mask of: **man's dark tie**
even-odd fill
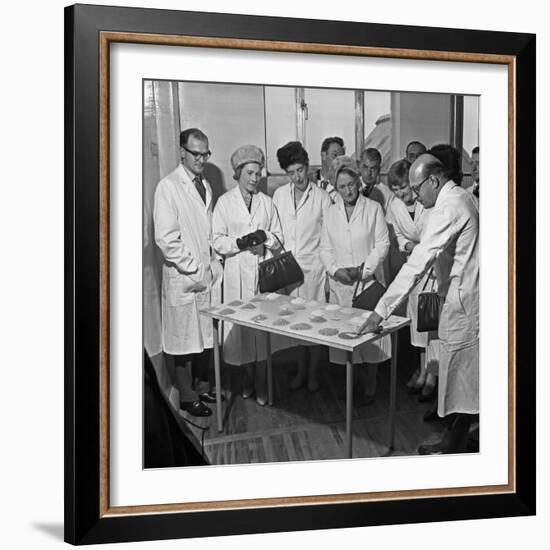
[[[204,185],[200,176],[196,176],[193,180],[193,181],[198,192],[200,196],[204,203],[206,202],[206,190]]]

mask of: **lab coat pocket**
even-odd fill
[[[199,263],[196,272],[187,274],[179,273],[173,278],[170,279],[170,284],[177,286],[181,286],[183,292],[199,292],[205,290],[207,287],[204,267],[202,263]]]
[[[183,276],[182,278],[171,280],[166,289],[166,297],[167,305],[171,307],[176,307],[194,304],[195,300],[195,293],[189,289],[196,285],[196,283],[187,281],[183,278],[189,276]]]
[[[479,295],[477,291],[473,291],[469,293],[465,293],[458,288],[457,291],[459,300],[467,322],[467,330],[468,340],[470,341],[477,338],[479,330]]]
[[[456,344],[462,344],[471,340],[471,322],[467,311],[457,288],[449,288],[441,314],[439,330],[439,335],[441,339],[451,345]]]

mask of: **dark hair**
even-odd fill
[[[411,145],[418,145],[422,147],[423,149],[423,153],[425,153],[427,149],[426,147],[423,143],[419,141],[414,140],[410,142],[409,142],[405,149],[405,154],[407,153],[408,149]]]
[[[277,159],[282,169],[286,171],[288,167],[294,164],[300,164],[309,166],[309,157],[307,152],[299,141],[292,141],[277,150]]]
[[[193,137],[198,140],[208,143],[208,139],[206,135],[200,129],[196,128],[190,128],[181,132],[179,140],[180,144],[180,148],[186,146],[188,142],[190,137]]]
[[[439,144],[432,147],[428,152],[437,158],[443,165],[443,175],[448,178],[453,180],[456,184],[460,185],[462,180],[461,159],[461,155],[456,148],[448,144]]]
[[[479,154],[479,146],[477,146],[472,149],[472,155],[475,154]]]
[[[393,163],[390,168],[388,174],[388,184],[390,187],[395,185],[399,185],[408,175],[411,164],[407,159],[403,159]]]
[[[365,157],[369,160],[373,161],[377,161],[380,165],[382,162],[382,158],[380,153],[378,149],[374,148],[370,147],[372,148],[367,148],[363,150],[363,151],[360,158]]]
[[[343,148],[344,148],[344,142],[342,138],[337,136],[333,136],[335,137],[328,137],[323,140],[321,147],[321,152],[327,152],[331,144],[335,143],[339,145]]]

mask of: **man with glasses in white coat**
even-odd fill
[[[411,187],[424,207],[431,209],[429,220],[420,241],[414,248],[407,262],[402,268],[360,331],[372,332],[377,330],[382,320],[389,317],[433,264],[437,262],[438,289],[443,305],[440,312],[439,327],[440,349],[438,411],[439,417],[448,417],[451,427],[447,429],[442,440],[434,445],[421,445],[418,450],[419,454],[437,454],[466,452],[468,432],[471,422],[479,412],[479,229],[479,217],[478,204],[474,197],[448,177],[441,161],[431,154],[423,154],[415,161],[410,170],[410,181]],[[451,261],[438,261],[444,251]]]
[[[217,397],[209,389],[209,375],[212,358],[213,338],[212,321],[198,312],[200,308],[221,302],[221,290],[222,268],[212,248],[212,189],[202,175],[206,164],[211,154],[207,137],[200,129],[192,128],[180,132],[180,152],[181,162],[178,167],[159,182],[154,196],[154,218],[155,240],[163,255],[161,307],[163,352],[174,360],[176,385],[179,391],[181,409],[194,416],[210,416],[213,412],[205,403],[215,403]],[[197,384],[196,392],[193,386],[190,365]]]

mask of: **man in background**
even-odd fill
[[[361,154],[358,165],[362,181],[361,194],[380,203],[386,216],[388,207],[395,194],[382,182],[380,175],[382,159],[379,150],[375,148],[365,148]]]
[[[315,180],[318,186],[327,191],[333,203],[336,191],[334,186],[330,180],[332,165],[334,159],[345,154],[345,148],[343,138],[336,136],[332,137],[328,137],[323,140],[321,148],[321,168],[315,173]]]
[[[405,152],[405,157],[411,164],[421,155],[425,153],[427,149],[425,145],[419,141],[411,141],[407,146]]]
[[[207,137],[200,129],[192,128],[180,132],[180,163],[177,168],[160,181],[156,189],[154,199],[154,218],[155,240],[163,255],[161,308],[163,352],[174,361],[176,385],[179,391],[181,409],[194,416],[211,416],[212,410],[204,403],[214,403],[216,395],[209,391],[209,375],[212,358],[213,339],[212,320],[199,314],[199,309],[221,302],[221,289],[222,268],[215,256],[211,245],[212,237],[212,191],[210,185],[202,176],[207,161],[211,154]],[[197,392],[193,387],[190,366],[197,383]]]

